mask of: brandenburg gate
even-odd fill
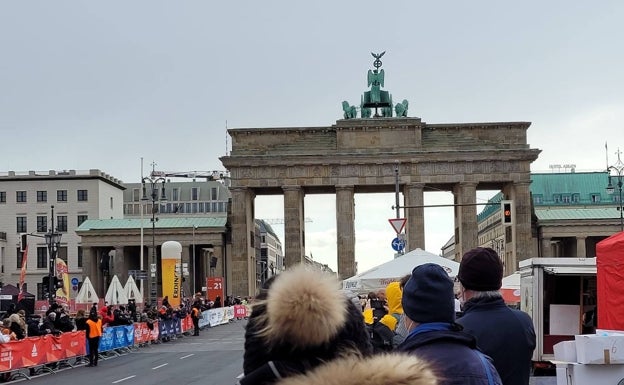
[[[514,201],[515,225],[508,228],[504,258],[516,267],[518,261],[531,257],[531,230],[530,163],[537,159],[540,150],[530,148],[527,142],[528,122],[428,124],[415,117],[407,117],[407,100],[393,107],[390,94],[379,89],[383,86],[383,70],[379,71],[381,55],[372,54],[376,58],[375,70],[369,71],[369,85],[371,90],[364,93],[359,109],[362,117],[357,118],[357,108],[343,101],[344,118],[327,127],[260,128],[228,129],[232,142],[231,153],[221,158],[223,165],[230,171],[232,200],[231,215],[232,245],[230,254],[231,278],[230,287],[233,295],[256,295],[256,260],[254,244],[254,198],[259,195],[284,195],[285,261],[286,267],[303,262],[305,253],[304,202],[305,194],[336,194],[336,209],[338,272],[341,279],[355,275],[354,193],[395,192],[395,166],[399,171],[399,189],[403,196],[404,215],[406,219],[406,250],[425,249],[424,191],[451,191],[454,196],[455,259],[459,261],[464,252],[477,246],[477,217],[476,190],[501,190],[506,198]]]

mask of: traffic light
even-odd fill
[[[49,291],[50,287],[49,285],[50,281],[50,277],[46,275],[47,276],[42,277],[42,285],[43,297],[47,299],[48,297],[49,299]]]
[[[64,283],[63,279],[59,279],[59,278],[55,276],[54,279],[54,290],[63,288],[64,284]]]
[[[505,226],[511,226],[513,223],[513,201],[509,200],[503,200],[501,202],[502,224]]]
[[[27,238],[28,234],[27,233],[24,233],[20,234],[20,252],[24,252],[27,246]]]

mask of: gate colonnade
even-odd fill
[[[513,200],[515,205],[515,223],[506,234],[506,260],[516,262],[530,257],[531,222],[530,179],[530,164],[538,157],[540,150],[531,148],[527,143],[528,122],[466,123],[454,124],[427,124],[419,118],[394,117],[390,118],[344,119],[329,127],[262,128],[237,128],[227,130],[232,140],[231,154],[221,158],[223,165],[230,171],[232,200],[231,290],[233,295],[254,295],[256,291],[256,264],[253,240],[254,218],[254,200],[256,195],[284,195],[285,253],[286,267],[302,262],[305,251],[304,198],[306,194],[327,193],[336,194],[336,209],[338,272],[342,279],[352,276],[355,270],[354,193],[395,192],[395,166],[399,167],[399,187],[404,200],[406,223],[407,250],[425,247],[423,208],[410,206],[422,206],[424,193],[428,188],[452,192],[454,197],[455,259],[459,261],[464,251],[477,246],[477,219],[476,190],[501,190],[507,199]]]

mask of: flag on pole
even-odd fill
[[[18,303],[24,298],[24,294],[25,292],[24,288],[24,284],[27,267],[28,245],[26,245],[23,253],[19,284],[20,290],[18,294],[18,298],[17,299]]]

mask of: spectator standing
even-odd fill
[[[20,340],[26,338],[27,334],[27,326],[24,320],[18,313],[15,313],[8,317],[11,322],[10,327],[11,331],[15,334],[17,339]]]
[[[99,345],[99,341],[102,335],[102,321],[96,313],[90,312],[89,318],[86,322],[88,329],[87,338],[89,349],[89,362],[88,366],[92,367],[97,366],[99,353],[98,349]]]
[[[76,328],[77,331],[83,330],[87,332],[88,334],[88,328],[86,323],[87,319],[85,312],[83,309],[79,309],[76,314],[74,321]],[[94,314],[98,313],[96,312],[98,311],[93,311]]]
[[[199,336],[199,321],[201,313],[200,310],[200,306],[199,302],[197,302],[193,305],[191,313],[191,317],[193,324],[194,328],[194,332],[193,336]]]
[[[440,385],[502,385],[501,380],[490,359],[477,350],[475,337],[461,331],[461,326],[455,323],[453,282],[441,266],[431,263],[416,266],[412,272],[411,277],[405,285],[402,297],[402,302],[408,334],[397,350],[411,353],[429,362],[438,378]]]
[[[435,385],[435,378],[424,362],[415,357],[392,354],[371,356],[371,347],[358,303],[339,290],[336,278],[320,271],[308,270],[303,266],[299,266],[271,278],[265,284],[265,288],[256,299],[246,329],[245,340],[244,369],[245,375],[238,384],[318,385],[337,384],[347,385],[366,384],[390,384]]]
[[[530,317],[520,310],[512,309],[505,304],[500,292],[503,274],[503,265],[497,253],[492,248],[476,248],[465,253],[460,264],[458,275],[460,286],[460,296],[463,301],[463,315],[458,321],[464,328],[466,332],[476,337],[478,346],[484,353],[490,356],[505,385],[528,385],[529,381],[532,355],[536,345],[536,338],[534,328]]]

